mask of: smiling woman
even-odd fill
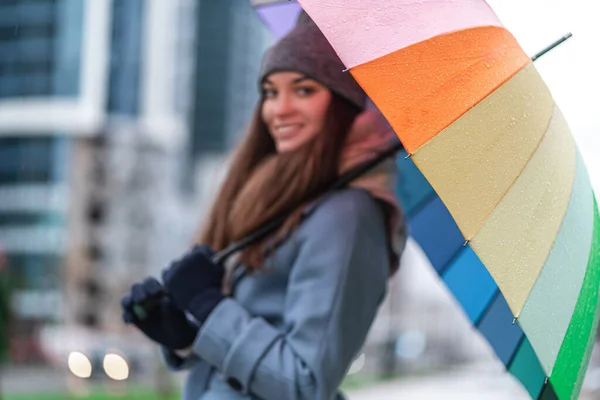
[[[343,399],[338,388],[362,346],[386,291],[387,278],[396,270],[406,237],[402,215],[393,192],[396,171],[394,160],[333,193],[327,191],[340,175],[377,156],[397,141],[376,110],[364,111],[366,96],[351,75],[343,72],[343,65],[325,38],[306,14],[301,14],[296,27],[266,53],[258,80],[262,94],[245,137],[234,154],[231,166],[195,247],[163,272],[164,287],[152,277],[134,285],[122,301],[125,321],[133,323],[150,338],[162,346],[167,363],[174,369],[191,368],[183,399],[303,399],[318,400]],[[241,250],[225,268],[213,262],[214,253],[245,237],[276,216],[288,216],[282,227]],[[141,321],[133,313],[133,304],[142,304],[157,293],[166,291],[169,295]],[[192,324],[187,320],[185,312],[194,319]]]

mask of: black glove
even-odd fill
[[[198,328],[188,321],[184,313],[174,305],[172,300],[167,296],[162,296],[160,301],[148,314],[144,320],[138,319],[134,313],[133,308],[135,304],[141,304],[149,298],[153,297],[164,290],[162,286],[156,279],[149,277],[141,283],[137,283],[132,286],[131,291],[122,297],[121,302],[123,313],[123,319],[125,323],[132,323],[137,327],[148,337],[152,340],[170,349],[183,349],[189,347],[193,342],[197,334]]]
[[[196,246],[179,260],[171,264],[169,268],[164,271],[162,276],[165,287],[179,309],[190,312],[200,323],[204,322],[212,311],[224,297],[221,290],[224,273],[224,268],[211,260],[215,252],[207,245]]]

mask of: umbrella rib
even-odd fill
[[[478,328],[485,317],[489,312],[492,306],[496,300],[501,294],[501,290],[497,287],[495,293],[486,306],[485,310],[481,313],[480,317],[475,321],[474,322],[474,326]]]
[[[552,115],[549,120],[543,135],[542,136],[529,157],[519,172],[506,190],[482,220],[477,227],[470,237],[466,238],[469,242],[473,239],[484,224],[493,212],[507,195],[514,186],[517,181],[527,167],[530,163],[533,157],[537,152],[541,144],[546,137],[548,133],[549,127],[553,119],[554,115],[554,110]]]
[[[509,370],[513,363],[520,348],[525,340],[526,336],[526,335],[523,330],[523,334],[519,340],[513,352],[506,365],[507,370]],[[538,358],[539,363],[539,359],[536,353],[536,358]]]
[[[497,288],[495,294],[490,300],[481,316],[474,322],[474,326],[479,330],[480,325],[488,314],[492,307],[500,296],[502,296],[502,293],[499,288]],[[521,335],[515,347],[512,352],[508,361],[505,366],[508,371],[514,361],[519,349],[524,341],[526,337],[526,335],[519,323],[519,327],[521,330]]]
[[[546,378],[541,389],[539,394],[537,398],[537,400],[543,400],[545,395],[546,395],[546,390],[549,385],[554,392],[554,389],[552,385],[549,381],[549,379],[547,376]]]
[[[474,108],[485,99],[501,87],[515,76],[525,68],[528,66],[525,65],[504,79],[497,85],[487,93],[483,96],[482,96],[480,100],[469,107],[462,113],[454,118],[443,128],[435,135],[427,140],[415,150],[413,154],[409,153],[411,156],[416,153],[430,142],[435,139],[438,135],[442,133],[453,124]],[[485,62],[483,61],[479,61],[471,64],[468,66],[472,67],[480,62]],[[452,79],[453,78],[460,75],[459,73],[452,75]],[[453,80],[449,79],[443,84],[447,84]],[[486,53],[486,55],[494,53],[491,51]],[[430,98],[434,96],[433,94],[430,94]]]
[[[408,214],[407,212],[407,216],[410,220],[411,219],[416,215],[422,211],[429,203],[439,197],[437,193],[433,189],[433,193],[431,193],[425,196],[425,198],[418,202]]]
[[[438,273],[443,279],[445,273],[453,263],[460,255],[464,249],[464,246],[460,246],[452,255],[450,258],[440,270]]]

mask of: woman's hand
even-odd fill
[[[163,272],[162,278],[166,289],[176,305],[180,310],[189,312],[201,323],[205,321],[208,316],[220,301],[224,298],[221,289],[225,269],[211,260],[215,252],[207,245],[201,245],[195,247],[178,261],[173,262],[169,268]]]
[[[162,286],[156,279],[149,277],[142,282],[134,284],[129,292],[122,297],[121,302],[124,323],[133,324],[148,337],[159,344],[171,349],[184,349],[190,346],[193,342],[197,334],[198,328],[192,325],[188,320],[183,311],[177,308],[171,299],[167,296],[163,296],[158,305],[148,312],[147,317],[143,320],[138,319],[134,313],[133,308],[135,304],[142,304],[148,299],[154,297],[159,293],[164,290]]]

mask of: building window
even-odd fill
[[[61,214],[56,212],[50,213],[46,212],[42,213],[24,212],[15,212],[8,213],[0,212],[0,229],[12,226],[35,225],[40,225],[44,226],[55,225],[59,226],[65,223],[64,216]]]
[[[77,94],[79,83],[79,72],[83,2],[79,0],[50,0],[10,1],[0,1],[0,98],[43,96],[54,95],[72,95]]]
[[[60,256],[47,254],[9,254],[7,258],[7,264],[10,270],[12,279],[16,289],[39,290],[59,289],[61,280],[60,278],[61,264],[62,260]]]
[[[83,36],[84,8],[89,2],[82,0],[55,0],[57,3],[57,19],[59,22],[56,28],[56,43],[54,57],[53,94],[57,96],[75,96],[79,94],[80,90],[80,72],[82,60],[82,40]]]
[[[107,108],[109,112],[116,114],[135,115],[139,112],[139,96],[143,17],[143,0],[113,0],[113,17],[111,37],[111,50],[109,88]]]
[[[48,136],[40,137],[10,137],[0,138],[0,185],[12,184],[35,183],[45,183],[56,182],[66,177],[61,173],[63,165],[69,161],[65,159],[59,159],[59,156],[64,157],[64,151],[60,151],[65,145],[64,140],[59,137]]]

